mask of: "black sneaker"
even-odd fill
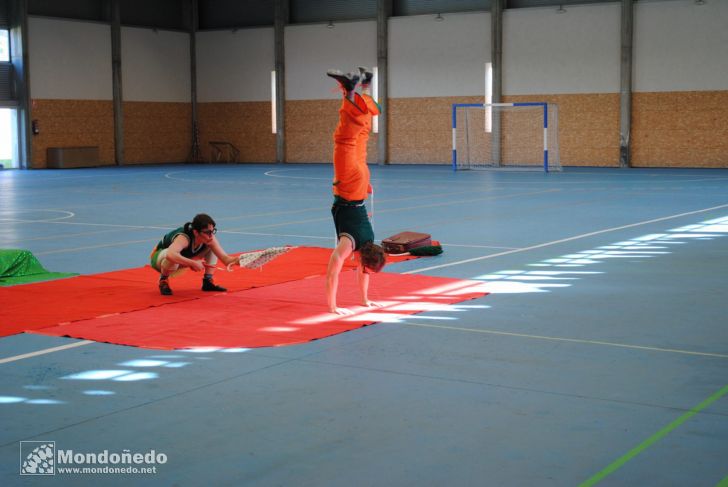
[[[359,75],[352,73],[347,73],[345,74],[338,70],[332,69],[327,71],[327,76],[334,78],[341,86],[347,93],[353,91],[356,87],[359,81]]]
[[[360,73],[360,78],[362,86],[363,85],[370,85],[373,77],[373,73],[369,71],[366,67],[359,66],[358,69]]]
[[[223,292],[227,291],[227,289],[221,286],[216,285],[213,281],[212,279],[203,279],[202,282],[202,291],[213,292]]]
[[[162,295],[169,296],[173,295],[173,293],[169,285],[168,281],[165,279],[159,281],[159,286],[160,294]]]

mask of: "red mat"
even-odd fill
[[[171,280],[174,296],[161,296],[157,288],[157,273],[148,266],[46,282],[0,288],[0,336],[12,335],[27,330],[38,329],[63,323],[94,318],[109,314],[122,313],[179,302],[204,298],[211,294],[200,291],[201,274],[189,271]],[[332,249],[313,247],[297,247],[267,264],[261,270],[236,269],[232,272],[217,271],[216,282],[232,291],[236,291],[307,278],[325,274]],[[411,256],[399,256],[388,259],[392,263],[415,258]],[[355,262],[350,260],[345,263],[345,268],[354,268]]]
[[[341,316],[328,313],[325,300],[325,277],[322,276],[237,292],[217,295],[123,314],[87,320],[40,330],[35,333],[158,349],[206,347],[243,348],[287,345],[305,342],[337,334],[373,323],[398,321],[409,315],[425,311],[440,310],[451,304],[484,296],[483,282],[425,276],[379,273],[371,277],[370,298],[384,305],[380,308],[352,307],[358,296],[355,271],[342,272],[340,280],[339,305],[349,307],[357,312],[352,316]]]

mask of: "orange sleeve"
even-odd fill
[[[368,168],[363,168],[360,161],[360,138],[363,132],[368,129],[368,122],[371,118],[365,100],[357,94],[353,102],[345,97],[339,111],[339,121],[334,136],[334,175],[333,190],[334,194],[351,201],[362,200],[367,197],[367,188],[369,184]]]

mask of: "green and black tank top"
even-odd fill
[[[208,250],[208,246],[206,244],[202,244],[197,247],[193,247],[194,239],[194,235],[191,226],[185,225],[169,232],[163,236],[163,237],[157,245],[157,250],[162,250],[170,247],[175,238],[179,235],[185,235],[188,239],[188,244],[181,253],[182,256],[190,259]]]

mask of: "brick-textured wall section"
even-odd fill
[[[640,167],[728,167],[728,91],[633,93],[631,138],[632,166]],[[558,129],[560,160],[563,166],[592,166],[615,167],[619,166],[620,126],[620,95],[615,94],[583,94],[510,96],[504,97],[504,102],[527,102],[542,101],[558,105]],[[451,135],[451,103],[480,103],[481,99],[473,97],[451,98],[415,98],[390,100],[389,155],[392,163],[450,163]],[[504,144],[504,157],[508,155],[508,146]]]
[[[639,167],[690,167],[723,168],[728,167],[728,91],[637,93],[633,95],[632,140],[632,165]]]
[[[309,101],[295,100],[286,102],[286,151],[288,161],[300,163],[309,162],[333,162],[333,135],[339,119],[339,109],[341,105],[341,100],[321,100]],[[367,148],[367,159],[369,163],[377,163],[377,134],[371,132]]]
[[[619,161],[619,94],[585,94],[584,95],[512,96],[504,97],[504,102],[544,102],[558,104],[558,126],[559,148],[561,164],[565,166],[617,166]],[[482,97],[448,97],[444,98],[414,98],[390,100],[389,141],[389,156],[392,163],[431,163],[442,164],[451,162],[452,136],[452,126],[451,107],[453,103],[482,103]],[[504,157],[511,157],[517,152],[504,141]]]
[[[213,161],[215,152],[208,142],[213,141],[227,142],[233,144],[240,152],[238,162],[260,162],[265,163],[276,162],[276,138],[271,129],[271,106],[269,102],[217,102],[213,103],[198,103],[198,119],[201,154],[206,162]]]
[[[292,162],[333,162],[333,133],[337,124],[339,107],[341,102],[337,100],[288,100],[286,104],[286,121],[285,128],[287,161]]]
[[[100,164],[115,164],[114,146],[113,106],[112,101],[79,100],[33,99],[31,105],[31,118],[36,120],[40,133],[36,135],[31,135],[32,153],[31,168],[47,168],[46,156],[48,147],[75,147],[98,146]]]
[[[636,167],[728,167],[728,91],[634,93],[631,131],[632,165]],[[563,166],[593,166],[616,167],[619,163],[619,94],[592,94],[509,96],[503,99],[507,102],[544,101],[558,105],[558,130],[560,161]],[[451,103],[480,103],[480,97],[396,98],[389,101],[389,160],[393,163],[449,164],[451,160]],[[111,101],[39,100],[32,101],[32,119],[37,120],[40,134],[32,136],[33,168],[45,168],[47,147],[99,146],[101,164],[114,164],[113,106]],[[125,163],[183,162],[187,160],[190,150],[190,103],[166,103],[124,102]],[[276,158],[276,137],[271,132],[270,104],[266,102],[241,102],[237,103],[199,103],[198,108],[201,152],[207,162],[214,156],[209,141],[229,141],[241,151],[237,162],[274,162]],[[332,162],[334,132],[338,119],[339,100],[291,101],[286,102],[286,153],[288,162]],[[372,133],[368,148],[368,162],[377,161],[377,135]],[[503,144],[505,158],[511,154],[510,140]]]
[[[124,160],[125,164],[155,163],[178,163],[187,161],[190,152],[191,142],[191,105],[187,103],[157,102],[123,102]]]
[[[620,105],[619,94],[569,94],[567,95],[550,95],[512,96],[504,97],[504,102],[544,102],[556,104],[558,111],[558,130],[560,161],[562,166],[596,166],[619,167],[619,129]]]
[[[451,112],[453,103],[482,103],[482,98],[470,97],[444,97],[442,98],[402,98],[389,100],[388,132],[389,160],[393,163],[444,164],[450,163],[452,158],[452,119]]]

